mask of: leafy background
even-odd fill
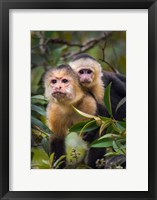
[[[31,167],[40,169],[59,168],[63,161],[65,156],[61,156],[60,159],[54,162],[54,154],[49,155],[49,144],[48,139],[52,132],[46,125],[46,111],[45,111],[48,101],[44,98],[43,77],[45,71],[62,63],[68,63],[76,55],[80,53],[87,53],[92,56],[101,64],[103,69],[107,71],[119,72],[125,75],[126,73],[126,31],[65,31],[31,31],[31,95],[32,131],[31,150],[32,156]],[[79,141],[78,135],[82,136],[86,131],[93,130],[99,127],[99,139],[91,143],[89,147],[98,148],[103,147],[107,148],[107,152],[104,158],[107,158],[106,161],[102,160],[98,160],[98,168],[105,164],[106,168],[123,168],[122,163],[125,163],[126,151],[126,124],[125,119],[121,123],[112,118],[112,110],[110,106],[110,90],[113,84],[110,84],[106,89],[106,96],[104,97],[104,101],[107,106],[107,110],[111,114],[110,118],[91,116],[87,116],[86,114],[76,110],[80,114],[87,117],[88,121],[85,123],[79,123],[70,128],[68,138],[69,142],[73,138]],[[82,143],[79,148],[78,146],[67,148],[67,152],[68,168],[90,168],[83,163],[79,163],[79,158],[84,156],[87,148]],[[117,105],[117,110],[124,102],[124,100]],[[101,136],[104,129],[106,130],[106,136]]]

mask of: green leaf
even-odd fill
[[[85,163],[81,163],[77,165],[76,169],[93,169],[87,165],[83,164]]]
[[[44,137],[41,142],[43,148],[48,155],[49,155],[49,142],[47,138],[45,137]]]
[[[31,99],[31,103],[34,104],[38,104],[36,103],[43,105],[47,104],[48,102],[46,98],[42,95],[34,95],[36,96],[32,96]]]
[[[65,45],[62,46],[54,49],[53,50],[51,53],[50,57],[54,59],[53,60],[54,65],[57,65],[61,57],[62,53],[66,48],[67,50],[67,46]]]
[[[122,152],[119,148],[119,147],[116,142],[117,141],[113,141],[113,149],[118,153],[122,153]]]
[[[95,119],[96,121],[101,120],[99,117],[85,113],[77,109],[73,106],[72,106],[75,111],[80,115],[87,118],[91,119]]]
[[[53,168],[57,168],[64,162],[66,161],[62,161],[67,157],[64,155],[60,156],[60,158],[53,164]]]
[[[38,106],[32,104],[31,106],[31,110],[32,110],[40,114],[41,115],[46,117],[46,113],[44,109],[42,107]]]
[[[40,70],[35,70],[35,68],[41,67],[39,68],[43,67],[39,65],[42,65],[45,61],[44,57],[43,57],[40,55],[34,52],[32,52],[31,55],[31,63],[35,64],[37,67],[36,67],[33,69],[31,69],[35,72]],[[34,76],[31,78],[34,79]]]
[[[126,102],[126,97],[122,98],[124,99],[121,99],[116,108],[116,113],[120,107]]]
[[[111,125],[107,127],[105,133],[106,131],[106,134],[110,133],[114,133],[114,131],[112,125],[111,123]]]
[[[117,141],[119,140],[115,141],[114,139],[113,144],[113,148],[117,153],[125,155],[126,152],[124,148],[123,150],[123,147],[121,143],[121,141],[125,141],[126,140],[121,140]]]
[[[81,136],[83,132],[89,132],[98,128],[98,127],[95,120],[91,121],[90,121],[87,123],[85,125],[81,130],[80,132],[80,136]]]
[[[99,135],[101,135],[101,134],[112,122],[113,121],[109,118],[108,120],[104,121],[103,122],[99,130]]]
[[[116,152],[109,152],[104,155],[105,157],[110,156],[116,156],[120,154]]]
[[[33,127],[34,125],[36,128],[36,126],[41,130],[48,136],[53,134],[53,132],[44,124],[39,120],[33,117],[31,117],[31,122]]]
[[[43,66],[39,66],[31,70],[31,92],[33,93],[37,93],[37,91],[40,86],[40,84],[39,83],[41,79],[44,72],[45,71]]]
[[[102,121],[108,121],[110,119],[111,121],[111,118],[100,116],[99,116]]]
[[[80,132],[81,130],[89,121],[83,121],[85,122],[80,122],[72,126],[69,130],[69,132]]]
[[[33,168],[46,169],[50,169],[49,158],[49,157],[43,149],[44,148],[38,147],[32,147],[31,152],[32,152],[32,156],[31,167]]]
[[[121,133],[126,130],[119,122],[116,122],[115,124],[118,129],[119,129],[120,133]]]
[[[101,140],[97,140],[91,143],[90,146],[91,147],[97,148],[106,147],[111,147],[113,142],[113,140],[109,138],[105,138]]]
[[[53,152],[50,156],[49,162],[50,160],[50,166],[52,166],[54,162],[54,154]]]
[[[109,133],[111,134],[107,134],[99,138],[98,141],[103,139],[106,138],[111,138],[113,140],[115,138],[120,138],[122,136],[118,136],[120,135]]]
[[[120,124],[125,130],[126,128],[126,121],[122,122],[124,121],[117,121],[119,125]]]
[[[47,100],[43,95],[35,95],[30,98],[32,99],[36,99],[48,101]]]
[[[60,165],[64,163],[66,161],[60,161],[55,167],[55,169],[58,169]]]
[[[111,84],[113,83],[111,83],[106,87],[105,91],[104,100],[106,108],[111,117],[113,117],[111,103],[110,96]]]

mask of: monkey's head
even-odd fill
[[[76,91],[78,91],[80,86],[77,74],[75,73],[69,65],[65,65],[65,64],[52,69],[47,72],[46,73],[44,78],[45,94],[45,96],[49,99],[47,100],[52,100],[56,102],[72,103],[76,98],[77,94],[76,95]]]
[[[100,64],[92,57],[87,54],[81,54],[77,56],[69,63],[69,64],[74,71],[78,74],[79,78],[80,81],[82,85],[88,88],[92,87],[98,80],[99,79],[101,79],[102,73],[102,69]]]

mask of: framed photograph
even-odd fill
[[[115,199],[119,198],[132,199],[156,199],[156,154],[157,156],[155,144],[156,138],[156,84],[155,80],[156,70],[156,43],[157,37],[156,22],[157,4],[155,0],[149,2],[143,1],[132,2],[128,1],[118,1],[114,2],[106,1],[59,1],[47,0],[19,1],[12,0],[8,1],[1,1],[0,35],[1,41],[1,64],[0,68],[1,84],[1,125],[0,142],[1,150],[0,175],[1,179],[0,194],[1,199],[62,199],[66,198],[81,199]]]

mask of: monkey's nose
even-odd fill
[[[56,85],[55,90],[61,90],[63,88],[61,86],[57,86]]]

